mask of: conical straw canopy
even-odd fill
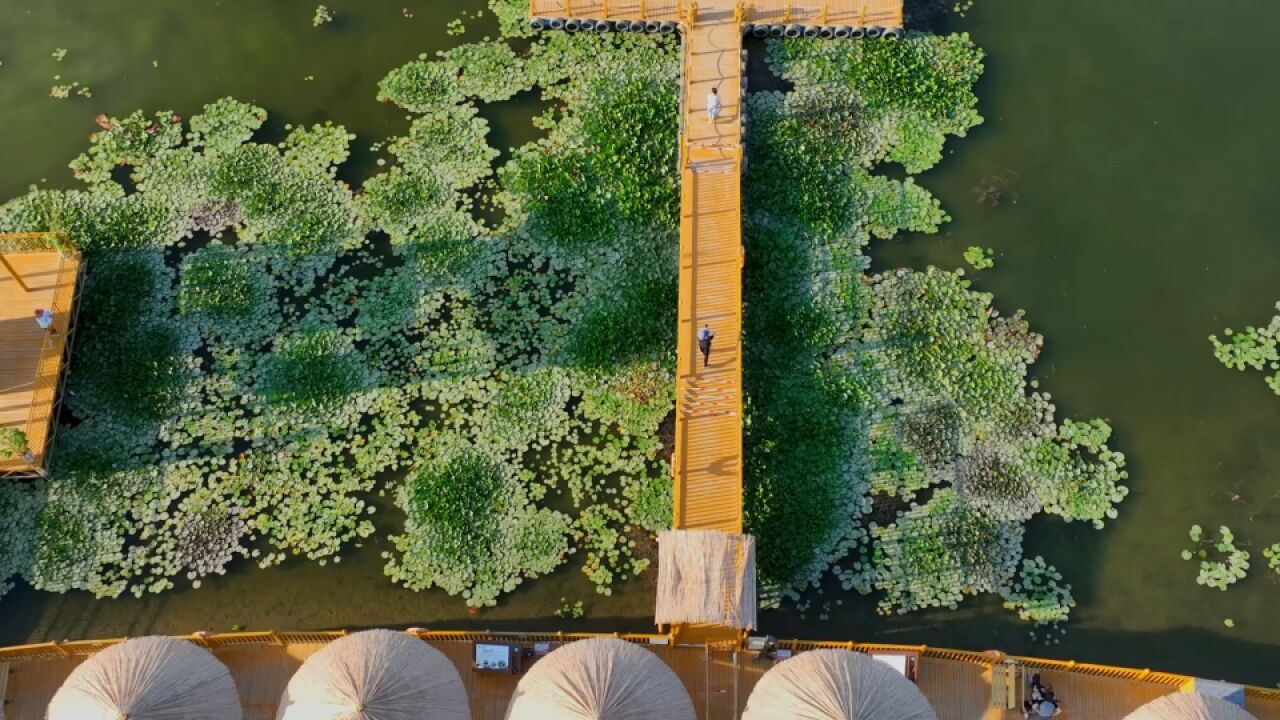
[[[457,670],[444,654],[415,637],[389,630],[370,630],[339,638],[306,660],[291,679],[280,701],[277,720],[470,720],[467,694]]]
[[[520,681],[507,711],[506,720],[695,720],[694,707],[682,683],[666,664],[649,651],[622,640],[606,638],[577,641],[557,649],[535,663]]]
[[[1126,716],[1125,720],[1255,720],[1254,716],[1237,706],[1224,700],[1196,693],[1174,693],[1152,701]]]
[[[742,720],[937,720],[937,716],[926,698],[913,683],[889,666],[863,654],[845,650],[816,650],[802,653],[777,665],[761,677],[748,699]]]
[[[74,669],[54,696],[46,712],[46,720],[242,720],[242,711],[238,694],[229,670],[208,651],[185,641],[164,637],[144,637],[126,641],[96,654]]]

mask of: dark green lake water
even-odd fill
[[[1158,668],[1271,685],[1280,681],[1280,583],[1262,567],[1260,549],[1280,539],[1280,405],[1259,376],[1230,372],[1215,362],[1205,336],[1225,326],[1264,322],[1280,295],[1280,245],[1274,225],[1271,166],[1280,160],[1280,91],[1273,79],[1275,37],[1280,37],[1280,6],[1266,0],[1234,0],[1221,16],[1232,22],[1205,27],[1205,4],[1164,0],[1046,2],[1030,0],[979,0],[978,8],[960,24],[988,50],[987,75],[979,88],[986,125],[948,145],[948,160],[919,180],[937,193],[956,220],[937,237],[913,237],[872,246],[877,267],[938,265],[957,268],[968,244],[995,248],[997,268],[971,275],[1005,312],[1023,307],[1048,346],[1034,370],[1065,415],[1109,418],[1134,476],[1119,519],[1100,532],[1056,522],[1033,522],[1028,546],[1067,573],[1080,603],[1063,643],[1045,648],[992,599],[971,600],[958,611],[879,619],[869,601],[850,596],[821,621],[816,607],[837,597],[828,589],[805,619],[790,611],[763,614],[764,628],[776,635],[887,641],[1009,651]],[[408,126],[403,114],[374,100],[376,82],[392,66],[459,41],[445,33],[448,20],[482,9],[482,0],[329,3],[340,19],[324,29],[311,28],[312,2],[111,0],[0,1],[0,196],[11,197],[43,179],[60,186],[73,182],[65,163],[85,148],[95,114],[170,109],[187,116],[212,99],[231,94],[268,108],[274,127],[332,119],[361,136],[348,175],[355,180],[372,170],[363,148]],[[381,626],[647,629],[653,592],[639,583],[606,598],[593,594],[575,567],[527,585],[497,607],[469,618],[461,600],[398,589],[381,574],[384,540],[377,537],[336,567],[297,563],[266,571],[245,569],[191,589],[135,600],[95,601],[85,594],[51,595],[20,587],[0,602],[0,643],[155,632]],[[1193,566],[1179,558],[1190,524],[1229,524],[1256,555],[1253,575],[1226,593],[1198,587]],[[494,146],[503,149],[531,138],[530,100],[489,108]],[[996,175],[1009,181],[1004,203],[994,209],[978,204],[973,188]],[[46,97],[56,75],[91,86],[93,99]],[[585,600],[590,618],[574,624],[551,616],[563,597]],[[493,32],[492,18],[466,21],[468,41]],[[70,51],[60,64],[50,56],[56,47]]]

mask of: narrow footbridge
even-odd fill
[[[531,17],[534,28],[578,32],[621,32],[682,33],[683,41],[680,166],[682,186],[677,359],[677,407],[674,462],[674,529],[739,535],[743,532],[742,359],[742,267],[745,259],[742,241],[743,104],[746,57],[743,42],[746,35],[827,38],[898,37],[902,29],[902,0],[699,0],[531,0]],[[690,640],[735,636],[740,627],[722,627],[712,623],[691,623],[686,634]],[[709,361],[704,363],[696,334],[706,326],[714,334]],[[713,89],[719,94],[719,112],[713,117],[707,105]]]

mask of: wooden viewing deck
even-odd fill
[[[1142,704],[1185,687],[1191,678],[1163,673],[1026,658],[1007,658],[999,653],[978,653],[906,646],[793,641],[781,645],[799,651],[820,647],[848,648],[865,652],[920,653],[918,685],[935,709],[940,720],[1020,720],[1022,712],[1003,708],[1006,675],[1016,676],[1013,701],[1019,704],[1029,674],[1037,671],[1065,702],[1064,720],[1119,720]],[[274,720],[280,695],[300,663],[343,632],[279,633],[261,632],[186,638],[210,649],[230,668],[241,696],[245,720]],[[649,648],[678,674],[693,700],[699,720],[737,720],[758,678],[774,664],[751,653],[671,644],[668,635],[626,635],[621,637]],[[4,697],[3,716],[7,720],[43,720],[45,708],[70,671],[87,657],[121,640],[35,645],[0,650],[0,696]],[[467,689],[473,720],[502,720],[520,676],[475,673],[470,666],[473,641],[506,642],[532,647],[535,642],[556,644],[588,635],[448,632],[415,632],[453,661]],[[1247,687],[1245,708],[1260,720],[1280,720],[1280,691]]]
[[[34,474],[44,468],[56,411],[65,353],[70,333],[80,262],[79,254],[64,256],[55,250],[10,252],[2,254],[7,267],[0,268],[0,426],[20,429],[26,434],[28,445],[35,457],[33,463],[16,456],[0,460],[0,474]],[[41,330],[34,318],[35,310],[44,308],[55,312],[52,330]]]

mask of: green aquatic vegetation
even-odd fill
[[[1075,604],[1070,585],[1063,583],[1064,577],[1052,565],[1048,565],[1043,557],[1023,558],[1020,574],[1007,587],[1000,589],[1006,608],[1017,612],[1021,619],[1040,625],[1050,625],[1065,622]]]
[[[90,184],[110,182],[110,172],[117,166],[142,164],[162,150],[178,146],[183,141],[183,127],[179,118],[171,113],[157,113],[149,121],[142,111],[136,111],[125,118],[114,118],[99,116],[98,123],[102,130],[90,136],[91,145],[89,150],[72,161],[70,166],[77,178]]]
[[[226,327],[224,323],[249,316],[269,301],[270,278],[252,263],[248,253],[225,245],[215,244],[183,258],[178,295],[178,312],[185,316],[198,316],[204,318],[212,329]]]
[[[634,557],[633,550],[635,543],[625,534],[626,518],[622,513],[607,505],[592,505],[583,510],[576,520],[575,529],[579,547],[586,552],[584,572],[589,580],[595,583],[597,591],[605,595],[611,595],[611,586],[619,577],[638,576],[649,567],[649,560]]]
[[[1267,560],[1269,568],[1280,576],[1280,543],[1276,543],[1262,550],[1263,557]]]
[[[761,539],[758,556],[762,600],[769,605],[819,583],[829,568],[845,589],[881,593],[884,613],[954,605],[969,593],[1000,592],[1023,617],[1057,620],[1069,610],[1069,591],[1035,568],[1014,593],[1024,522],[1043,512],[1102,525],[1126,494],[1125,457],[1107,446],[1111,428],[1101,421],[1056,423],[1049,395],[1033,391],[1028,372],[1043,346],[1020,312],[1004,317],[959,274],[938,270],[869,272],[864,248],[872,237],[889,239],[904,230],[931,232],[948,219],[934,198],[910,177],[904,183],[874,173],[878,163],[897,162],[916,173],[938,161],[944,138],[979,123],[972,86],[981,72],[981,52],[964,36],[941,38],[913,35],[900,48],[889,43],[834,44],[797,41],[770,42],[769,62],[795,88],[790,93],[762,92],[749,96],[745,295],[759,300],[748,304],[745,325],[747,528]]]
[[[308,128],[304,126],[295,127],[285,126],[289,133],[282,146],[285,162],[292,166],[304,169],[325,169],[331,173],[336,173],[336,168],[350,157],[350,143],[356,139],[355,135],[348,132],[342,127],[327,121],[322,124],[316,124]]]
[[[43,483],[24,483],[9,481],[0,486],[0,599],[13,587],[11,580],[20,575],[29,576],[35,550],[35,522],[44,503],[45,487]]]
[[[989,269],[995,267],[994,252],[991,248],[984,248],[977,246],[970,246],[965,251],[963,255],[965,261],[977,270]]]
[[[958,495],[946,490],[939,490],[929,502],[900,515],[893,525],[872,528],[872,535],[876,542],[873,560],[876,565],[874,586],[885,593],[878,607],[885,614],[910,612],[929,607],[957,607],[964,595],[995,591],[1010,583],[1021,555],[1022,526],[1016,523],[999,522],[963,501]]]
[[[249,140],[265,121],[267,116],[266,111],[261,108],[230,98],[223,98],[206,106],[201,113],[190,118],[190,142],[205,149],[206,153],[219,153],[237,149]]]
[[[564,619],[580,619],[585,616],[584,601],[578,601],[571,603],[566,598],[561,597],[561,606],[553,613],[556,617]]]
[[[774,72],[795,83],[800,92],[814,86],[827,86],[848,94],[861,119],[861,139],[867,161],[890,160],[902,164],[909,173],[923,172],[939,161],[946,135],[964,136],[968,129],[981,122],[974,87],[983,70],[983,53],[966,34],[939,36],[911,32],[900,42],[868,42],[823,44],[800,40],[770,42],[767,59]]]
[[[453,190],[461,190],[472,186],[492,173],[491,164],[499,153],[487,144],[488,122],[480,118],[475,105],[465,104],[432,110],[412,120],[409,135],[388,141],[387,150],[408,170],[418,177],[432,177]]]
[[[339,331],[323,329],[315,330],[304,329],[302,335],[284,339],[272,354],[264,357],[259,374],[260,392],[267,405],[285,404],[299,405],[311,411],[321,412],[332,403],[358,391],[370,381],[367,371],[363,368],[349,338]]]
[[[1199,560],[1199,572],[1196,580],[1198,584],[1225,591],[1233,584],[1246,577],[1249,569],[1250,552],[1236,547],[1234,535],[1228,526],[1220,526],[1216,538],[1211,539],[1205,536],[1202,528],[1198,525],[1193,525],[1188,534],[1194,545],[1193,549],[1182,551],[1181,555],[1184,560]]]
[[[478,99],[485,102],[498,102],[508,100],[517,93],[531,87],[524,75],[524,60],[503,40],[470,42],[439,54],[446,68],[452,68],[456,78],[458,90],[465,97]]]
[[[391,539],[400,556],[388,558],[387,573],[395,581],[417,591],[436,585],[453,594],[460,594],[472,607],[494,605],[499,594],[513,590],[525,579],[551,572],[569,552],[570,517],[550,510],[537,508],[531,501],[527,487],[519,481],[511,465],[455,440],[432,438],[432,451],[424,457],[397,495],[397,503],[407,515],[405,533]]]
[[[318,5],[314,12],[312,22],[313,27],[318,27],[333,22],[334,18],[333,14],[327,6],[323,5]]]
[[[1215,357],[1224,365],[1230,368],[1240,370],[1252,369],[1271,373],[1266,379],[1267,384],[1276,394],[1280,396],[1280,313],[1279,311],[1265,327],[1248,327],[1242,332],[1236,332],[1229,328],[1224,331],[1227,341],[1220,341],[1216,335],[1211,335],[1209,339],[1213,346]],[[1280,303],[1275,308],[1280,311]]]
[[[432,61],[424,54],[417,60],[393,70],[379,83],[377,98],[378,102],[389,102],[403,109],[418,113],[424,113],[452,105],[465,99],[458,84],[456,68]]]

